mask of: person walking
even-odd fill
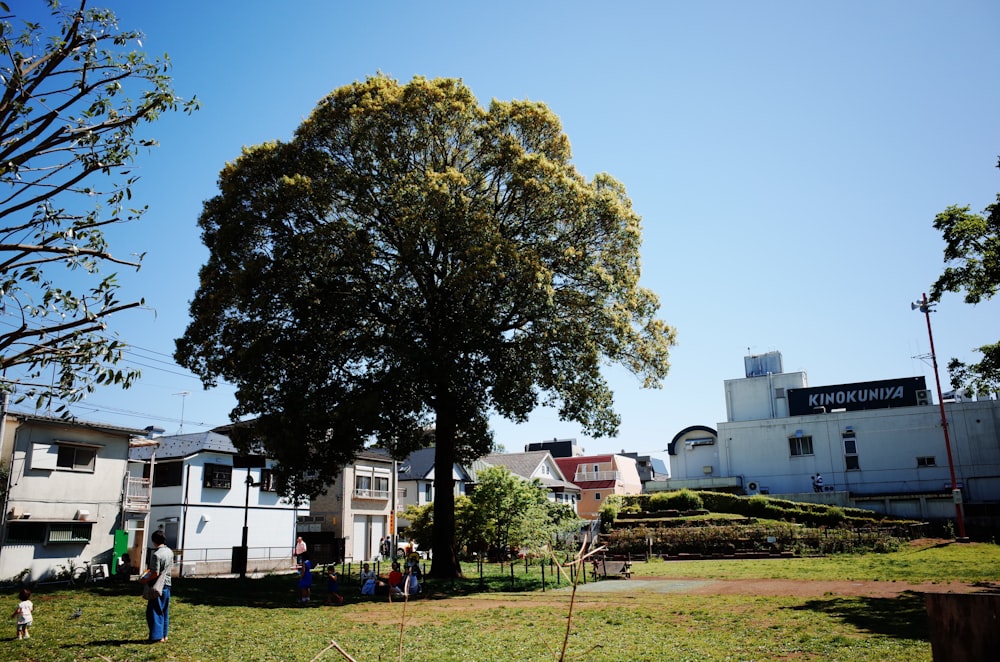
[[[149,631],[148,643],[160,643],[168,641],[169,619],[169,608],[171,588],[171,576],[173,561],[173,552],[166,544],[165,534],[161,529],[152,533],[151,538],[154,548],[150,561],[149,570],[142,581],[148,584],[156,584],[158,578],[163,577],[161,593],[147,601],[146,618]]]
[[[20,590],[19,597],[20,601],[17,607],[12,614],[16,619],[16,627],[17,639],[26,639],[30,638],[30,634],[29,630],[33,623],[33,602],[30,600],[31,590],[26,587]]]

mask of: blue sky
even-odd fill
[[[148,252],[139,274],[121,274],[127,296],[144,297],[153,311],[123,313],[112,325],[135,348],[127,357],[145,376],[131,391],[101,390],[73,408],[81,418],[137,427],[153,424],[175,431],[191,432],[227,422],[233,400],[231,388],[203,391],[198,381],[170,361],[174,339],[183,333],[200,266],[208,256],[195,226],[203,201],[214,195],[218,171],[246,145],[288,138],[321,98],[334,89],[380,71],[405,82],[415,75],[462,78],[484,105],[492,98],[543,100],[562,119],[579,170],[588,177],[605,170],[624,183],[644,224],[643,284],[661,296],[661,316],[680,331],[665,388],[648,392],[620,368],[607,370],[624,423],[617,439],[587,439],[577,427],[541,410],[524,426],[495,420],[496,441],[512,452],[530,441],[575,437],[589,453],[631,450],[661,454],[675,433],[690,425],[714,426],[726,416],[722,381],[742,377],[745,354],[781,350],[786,371],[805,370],[812,386],[923,375],[933,384],[932,369],[917,356],[929,352],[924,318],[909,307],[941,272],[943,242],[931,222],[950,203],[982,210],[1000,192],[1000,84],[996,35],[1000,29],[1000,4],[993,2],[620,2],[369,2],[228,0],[116,1],[100,3],[117,11],[121,26],[144,31],[143,49],[152,55],[170,53],[176,92],[203,102],[195,116],[169,115],[148,130],[162,145],[140,157],[135,199],[151,207],[143,222],[112,233],[116,253]],[[971,349],[999,338],[1000,301],[971,306],[948,294],[932,319],[939,358],[976,359]]]

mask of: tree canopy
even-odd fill
[[[155,121],[164,110],[194,109],[196,101],[183,102],[172,93],[168,59],[151,60],[131,46],[141,46],[141,33],[119,30],[114,13],[104,9],[88,9],[82,0],[73,8],[48,0],[48,19],[35,21],[11,15],[8,3],[0,3],[0,192],[0,310],[7,319],[0,330],[0,365],[3,391],[17,390],[19,397],[37,396],[40,406],[53,397],[73,402],[102,382],[128,385],[138,373],[115,369],[124,344],[107,331],[107,317],[143,303],[119,301],[116,274],[102,274],[102,268],[138,268],[142,258],[119,259],[111,253],[103,231],[110,225],[139,219],[145,208],[128,208],[135,179],[129,169],[139,149],[156,143],[135,133],[140,124]]]
[[[930,300],[939,301],[945,292],[965,292],[965,303],[977,304],[996,295],[1000,286],[1000,193],[997,201],[987,206],[982,214],[971,213],[969,206],[950,206],[936,216],[933,226],[941,232],[946,244],[944,252],[945,270],[932,286]],[[1000,342],[978,347],[982,356],[980,362],[968,364],[953,358],[948,365],[951,387],[982,396],[1000,392]]]
[[[674,330],[657,317],[658,297],[639,285],[641,226],[622,185],[605,173],[586,181],[571,164],[570,146],[557,117],[542,102],[494,101],[483,109],[461,80],[415,78],[406,85],[380,74],[338,89],[321,101],[288,142],[271,142],[248,148],[219,174],[219,194],[206,202],[199,223],[210,255],[191,306],[191,323],[177,343],[176,359],[212,386],[220,377],[237,386],[233,418],[254,417],[253,438],[265,444],[298,490],[317,491],[366,444],[376,440],[399,457],[425,444],[432,429],[437,468],[472,459],[492,450],[491,414],[522,422],[539,406],[556,407],[562,419],[577,421],[590,435],[613,435],[619,424],[611,391],[600,370],[605,363],[623,364],[648,387],[658,387],[667,371]],[[450,576],[460,571],[454,552],[454,497],[450,471],[437,471],[435,489],[433,576]],[[305,468],[315,471],[314,481],[301,478]]]

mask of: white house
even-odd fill
[[[851,505],[908,517],[945,518],[956,515],[940,408],[920,376],[809,388],[805,373],[754,372],[748,359],[747,378],[725,381],[727,420],[718,424],[718,431],[696,425],[677,434],[668,447],[671,479],[660,484],[664,490],[683,487],[736,489],[751,493],[799,495],[795,498]],[[977,506],[1000,503],[1000,402],[993,400],[944,403],[953,467],[968,516],[975,517]],[[818,473],[824,477],[824,492],[813,493],[812,477]],[[769,359],[772,368],[780,369],[780,357]]]
[[[411,505],[425,505],[434,501],[434,486],[436,471],[435,462],[435,449],[433,446],[412,452],[404,461],[399,463],[398,470],[399,501],[398,506],[400,511]],[[474,483],[474,479],[468,468],[456,463],[451,468],[453,491],[456,497],[467,495],[467,485]],[[397,530],[404,528],[410,524],[404,519],[397,519]]]
[[[132,449],[130,471],[152,478],[152,497],[150,529],[163,529],[169,546],[178,553],[181,575],[233,573],[239,566],[234,561],[246,533],[247,571],[267,571],[291,568],[297,517],[309,513],[308,503],[296,505],[278,494],[269,458],[258,457],[256,462],[240,457],[236,448],[227,436],[213,431],[160,437],[158,446]]]
[[[125,551],[124,528],[131,509],[126,471],[130,442],[145,436],[145,431],[89,422],[10,412],[0,418],[0,457],[8,473],[1,528],[3,545],[0,549],[0,580],[21,577],[32,581],[42,580],[86,563],[96,562],[114,570],[114,560]],[[140,517],[145,506],[140,499],[132,514]]]
[[[488,465],[505,467],[514,475],[528,481],[537,480],[546,488],[550,501],[568,506],[576,513],[576,505],[581,495],[580,487],[566,479],[551,453],[547,451],[527,451],[522,453],[502,453],[488,455],[480,459]]]

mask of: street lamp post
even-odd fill
[[[958,529],[958,541],[963,542],[968,540],[965,530],[961,491],[958,487],[954,466],[947,420],[938,370],[930,319],[930,313],[933,309],[933,304],[928,301],[926,293],[924,293],[922,299],[912,304],[911,309],[918,309],[925,314],[930,346],[930,351],[936,387],[938,402],[950,476],[952,495],[955,506]]]
[[[255,482],[250,469],[248,467],[248,473],[245,480],[246,490],[244,513],[244,522],[242,530],[242,563],[240,569],[240,578],[246,578],[246,569],[248,562],[248,522],[249,496],[250,488],[260,484]]]

